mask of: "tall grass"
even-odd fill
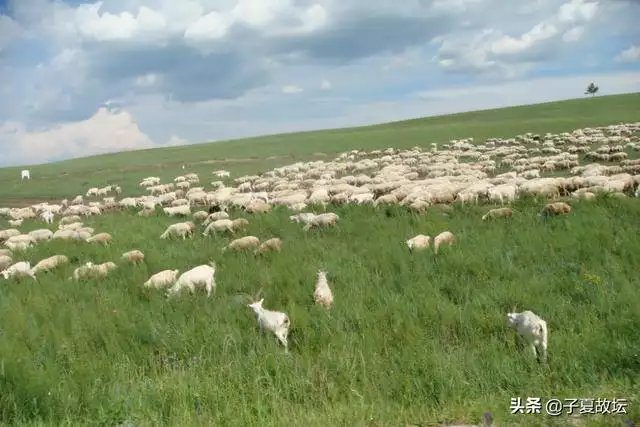
[[[86,224],[115,237],[111,246],[58,241],[42,243],[16,259],[34,262],[59,252],[72,258],[72,265],[38,278],[0,282],[0,421],[6,425],[115,425],[128,421],[137,426],[253,426],[355,426],[457,421],[477,422],[485,411],[491,411],[497,424],[518,422],[531,426],[549,422],[547,417],[509,414],[511,396],[621,398],[630,400],[629,418],[640,417],[638,404],[640,363],[640,239],[640,206],[635,199],[602,198],[591,202],[574,202],[574,211],[566,217],[537,218],[542,201],[517,201],[513,218],[484,222],[479,219],[490,207],[454,207],[450,212],[434,209],[421,216],[395,206],[382,209],[349,206],[330,209],[341,216],[337,228],[303,232],[300,225],[288,222],[289,211],[279,209],[268,215],[250,215],[247,233],[264,240],[278,235],[285,242],[282,253],[256,257],[250,253],[221,253],[228,237],[203,238],[198,232],[193,240],[162,241],[158,237],[172,220],[163,216],[142,218],[126,212],[87,219]],[[217,293],[209,299],[203,293],[166,300],[161,293],[142,290],[141,283],[161,269],[178,268],[182,271],[212,260],[217,261]],[[514,332],[507,327],[506,311],[531,309],[549,321],[549,361],[540,365],[527,350],[515,346]],[[285,355],[273,336],[258,334],[255,316],[238,294],[255,292],[264,285],[266,308],[286,311],[292,320],[291,355]],[[137,267],[121,264],[107,279],[76,283],[67,279],[79,263],[117,261],[122,253],[139,247],[146,255],[146,264]],[[403,242],[417,233],[434,235],[446,229],[457,234],[456,246],[443,248],[437,257],[430,251],[410,253]],[[337,302],[331,311],[314,306],[312,296],[317,269],[326,269]],[[622,417],[610,416],[601,425],[612,425]],[[24,231],[42,227],[34,222],[25,222]]]

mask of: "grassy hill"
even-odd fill
[[[265,240],[276,235],[284,241],[283,252],[257,257],[251,253],[221,252],[231,236],[164,241],[158,237],[176,219],[160,215],[141,217],[129,211],[86,218],[84,224],[114,237],[111,246],[56,240],[42,243],[13,257],[34,263],[55,254],[67,254],[71,264],[33,279],[0,279],[0,425],[31,426],[230,426],[385,427],[475,423],[489,410],[498,426],[618,426],[626,420],[640,420],[640,227],[639,199],[602,196],[593,201],[572,201],[573,212],[565,217],[545,218],[536,216],[544,200],[521,200],[513,204],[513,218],[485,222],[480,219],[490,206],[431,208],[423,215],[399,207],[343,206],[327,208],[341,216],[336,228],[306,232],[289,220],[290,211],[281,207],[261,216],[232,211],[250,221],[245,234]],[[296,134],[78,159],[30,168],[34,180],[19,184],[19,168],[0,170],[0,194],[7,200],[74,195],[92,187],[117,181],[126,189],[123,196],[143,193],[135,184],[146,175],[160,175],[165,181],[184,172],[179,165],[190,164],[186,171],[200,172],[204,185],[212,169],[224,168],[236,173],[252,172],[293,161],[355,148],[426,146],[458,137],[508,136],[529,131],[540,133],[639,120],[640,93],[446,116],[361,128]],[[566,417],[510,413],[510,400],[514,398],[627,399],[626,415],[588,415],[570,424]],[[171,301],[141,286],[150,275],[167,268],[183,271],[215,259],[217,264],[215,296],[184,295]],[[516,345],[514,332],[507,327],[507,311],[531,309],[547,320],[549,329],[549,360],[538,364],[527,349]],[[285,311],[291,319],[290,353],[287,357],[272,336],[258,333],[255,316],[238,295],[255,292],[264,286],[265,308]],[[457,234],[457,243],[435,255],[430,251],[409,253],[404,241],[417,234],[435,235],[447,229]],[[119,265],[107,278],[78,282],[67,280],[75,268],[87,261],[98,263],[113,261]],[[318,269],[325,269],[336,299],[330,312],[314,305],[312,295]],[[120,262],[121,253],[134,249],[145,252],[145,264],[135,267]],[[23,233],[43,227],[43,222],[28,220],[19,228]],[[196,163],[226,158],[226,163]],[[0,218],[0,229],[9,228],[5,219]],[[228,160],[252,157],[242,163]]]
[[[188,172],[199,173],[206,182],[214,169],[227,169],[234,175],[264,171],[299,160],[323,159],[348,149],[369,149],[390,147],[406,148],[417,146],[429,147],[432,142],[442,143],[454,138],[474,137],[477,141],[490,137],[507,137],[526,132],[559,132],[587,126],[595,126],[640,120],[640,93],[598,97],[432,117],[364,127],[287,134],[185,146],[145,150],[88,157],[31,167],[32,181],[20,182],[20,167],[0,168],[0,205],[14,202],[20,198],[60,198],[84,194],[90,186],[118,183],[126,191],[133,191],[140,179],[146,176],[160,176],[164,181],[184,172],[180,167],[186,164]]]

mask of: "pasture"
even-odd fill
[[[281,205],[268,214],[251,214],[233,208],[229,215],[250,220],[245,235],[284,240],[282,252],[256,256],[252,253],[221,252],[230,236],[203,237],[201,224],[192,239],[160,240],[159,235],[176,220],[158,212],[148,217],[137,216],[134,209],[83,218],[83,223],[115,238],[109,246],[78,241],[44,241],[13,258],[35,262],[54,254],[67,254],[72,264],[33,279],[0,279],[0,422],[6,425],[261,426],[383,426],[475,424],[490,410],[496,425],[567,425],[568,418],[510,414],[511,397],[627,399],[627,415],[583,416],[573,425],[622,425],[625,420],[640,420],[640,257],[640,199],[602,194],[591,200],[571,200],[571,214],[545,218],[536,215],[547,202],[544,198],[523,198],[511,203],[514,217],[482,222],[481,216],[494,206],[484,204],[432,206],[420,214],[400,205],[328,205],[326,210],[339,214],[337,227],[306,231],[288,219],[293,211]],[[425,146],[452,138],[513,136],[526,132],[561,132],[580,127],[639,121],[640,93],[440,117],[358,129],[327,131],[105,156],[31,167],[32,181],[18,182],[20,168],[0,170],[0,206],[70,198],[94,186],[116,183],[124,188],[119,198],[144,194],[137,184],[145,176],[158,175],[164,183],[185,172],[197,172],[206,188],[213,169],[229,169],[232,178],[304,159],[332,159],[337,152],[352,149]],[[200,293],[167,300],[162,292],[141,288],[151,273],[176,268],[182,271],[215,260],[217,291],[210,299]],[[506,313],[513,308],[539,313],[549,324],[549,360],[541,364],[515,342],[515,332],[507,327]],[[255,293],[263,287],[266,308],[285,311],[291,319],[290,354],[285,355],[273,336],[259,334],[255,316],[241,295]],[[444,230],[455,232],[457,244],[434,251],[409,252],[404,241],[419,233],[434,236]],[[119,267],[104,278],[78,282],[67,280],[74,268],[85,262],[115,261]],[[312,304],[317,270],[325,269],[336,300],[330,311]],[[145,263],[137,267],[122,263],[119,255],[134,248],[145,252]],[[24,233],[47,226],[31,218],[18,228]],[[258,158],[244,163],[216,163],[212,160],[248,157]],[[10,228],[0,217],[0,229]]]

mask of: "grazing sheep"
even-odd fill
[[[181,237],[185,241],[187,236],[192,237],[194,230],[195,232],[196,227],[194,223],[190,221],[185,222],[176,223],[169,226],[165,231],[160,237],[161,239],[165,239],[171,236]]]
[[[531,347],[533,352],[536,357],[544,359],[546,358],[548,343],[548,331],[546,321],[541,318],[533,312],[527,310],[522,312],[511,312],[507,314],[509,326],[517,331],[518,335]]]
[[[483,222],[484,220],[496,218],[501,217],[510,217],[514,214],[511,208],[505,207],[506,208],[502,208],[492,209],[484,215],[482,217]]]
[[[232,227],[234,231],[244,229],[249,223],[247,219],[243,218],[239,218],[232,220]]]
[[[571,206],[566,203],[562,202],[557,202],[553,203],[550,203],[546,205],[538,215],[539,216],[557,215],[568,214],[570,213],[572,209]]]
[[[88,262],[82,266],[75,269],[72,277],[76,280],[92,278],[101,278],[107,276],[108,272],[118,267],[112,262],[106,262],[102,264],[93,264],[92,262]]]
[[[308,222],[303,228],[304,231],[307,231],[314,227],[319,227],[334,226],[339,219],[339,217],[336,213],[328,212],[330,213],[325,213],[317,215]]]
[[[227,219],[221,219],[212,222],[206,227],[202,235],[206,237],[212,232],[217,232],[228,231],[234,234],[234,221]]]
[[[325,271],[320,270],[317,274],[318,275],[314,293],[314,299],[316,304],[323,305],[329,309],[330,309],[333,303],[334,298],[331,290],[328,284]]]
[[[176,282],[178,275],[179,271],[178,269],[172,270],[167,269],[157,273],[151,276],[143,285],[143,287],[148,288],[152,288],[159,289],[163,287],[171,286]]]
[[[259,239],[254,236],[246,236],[236,239],[229,243],[227,247],[223,248],[223,251],[230,249],[237,251],[259,247],[260,243]]]
[[[204,287],[209,298],[216,289],[215,275],[216,269],[216,262],[212,262],[208,265],[200,265],[182,274],[171,288],[168,290],[167,297],[169,297],[178,293],[185,288],[189,289],[191,293],[194,293],[196,285]]]
[[[21,261],[12,265],[6,269],[0,272],[5,279],[16,277],[27,276],[31,277],[36,280],[35,274],[31,271],[31,267],[29,261]]]
[[[226,212],[222,211],[218,211],[216,212],[210,213],[207,218],[203,223],[203,226],[208,226],[211,222],[223,219],[229,219],[229,214]]]
[[[205,211],[197,211],[192,215],[195,220],[198,220],[203,221],[207,219],[209,215],[209,213]]]
[[[11,257],[8,255],[0,255],[0,271],[1,271],[7,268],[11,265],[13,261]]]
[[[72,223],[64,224],[60,224],[58,228],[60,229],[58,230],[78,230],[85,226],[82,222],[74,222]]]
[[[308,224],[316,215],[317,214],[311,213],[300,213],[296,215],[289,216],[289,218],[292,222]]]
[[[66,230],[58,230],[53,234],[52,239],[56,239],[69,240],[75,237],[76,232],[74,230],[68,229],[64,229]]]
[[[121,258],[126,261],[136,264],[140,262],[143,262],[145,257],[143,253],[139,250],[134,250],[123,253]]]
[[[44,259],[37,263],[32,269],[33,274],[40,272],[40,271],[47,272],[61,265],[68,264],[69,260],[67,256],[63,255],[54,255]]]
[[[448,243],[450,246],[454,244],[456,240],[454,234],[448,231],[444,231],[436,236],[434,239],[434,252],[437,254],[440,246],[444,243]]]
[[[112,240],[112,236],[108,233],[103,232],[90,237],[85,239],[88,242],[96,242],[104,244],[109,244]]]
[[[271,331],[285,348],[285,353],[288,353],[288,339],[287,341],[290,325],[290,321],[286,313],[268,310],[263,308],[264,297],[258,301],[247,305],[255,312],[261,335],[263,335],[265,329]]]
[[[253,200],[246,206],[245,210],[249,213],[266,213],[271,212],[272,208],[272,205],[261,200]]]
[[[169,207],[163,208],[163,212],[169,216],[186,216],[191,214],[190,206],[188,205],[183,205],[181,206]]]
[[[14,227],[20,227],[22,225],[23,221],[23,219],[18,219],[16,220],[10,220],[8,221],[11,226]]]
[[[51,230],[47,229],[37,229],[39,230],[34,230],[28,233],[28,235],[32,237],[35,241],[49,240],[53,237],[54,233]]]
[[[59,222],[59,226],[63,225],[72,224],[72,223],[81,221],[81,217],[77,215],[72,215],[70,216],[66,216],[62,218]],[[58,228],[63,229],[62,226]]]
[[[12,237],[16,236],[21,235],[21,231],[14,229],[7,229],[5,230],[0,230],[0,241],[8,240]]]
[[[419,234],[410,239],[406,241],[406,244],[411,251],[416,250],[422,250],[428,248],[430,244],[430,236]]]
[[[282,247],[282,241],[281,239],[276,237],[277,238],[272,238],[267,240],[263,242],[260,246],[260,247],[254,252],[258,254],[262,254],[265,252],[270,250],[273,251],[280,252]]]

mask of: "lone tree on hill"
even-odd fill
[[[584,94],[587,95],[589,95],[588,94],[593,96],[594,95],[598,92],[599,88],[600,87],[596,86],[592,81],[588,86]]]

